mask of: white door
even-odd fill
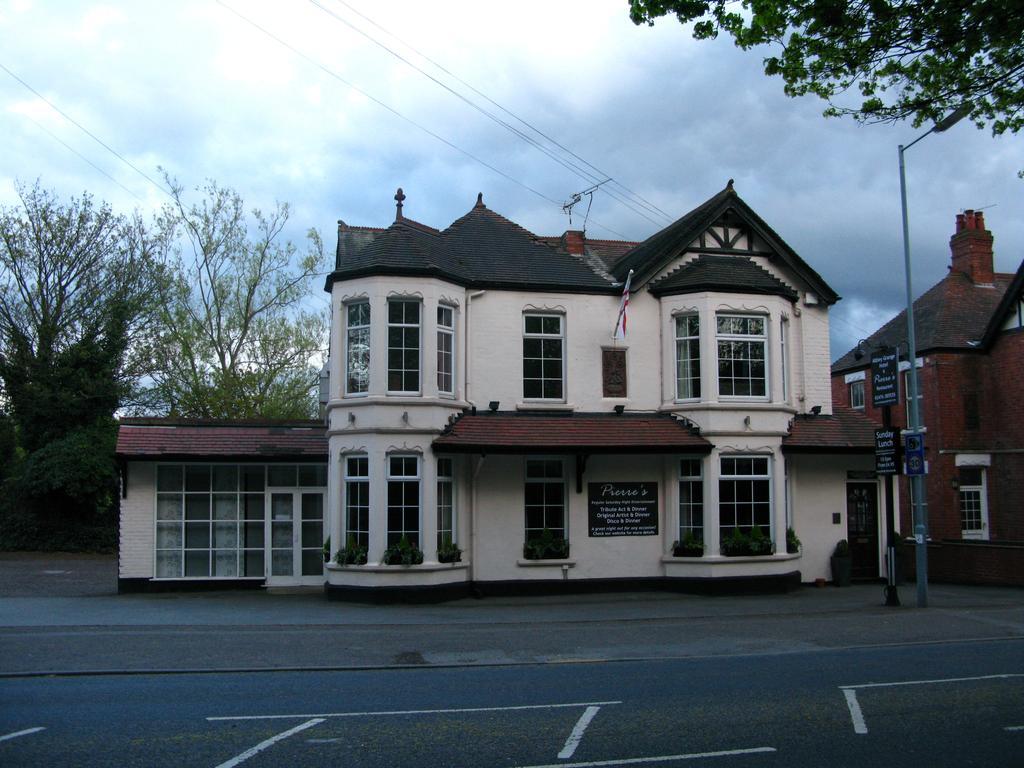
[[[324,526],[323,522],[324,492],[320,490],[270,489],[268,490],[269,508],[267,539],[270,549],[268,585],[274,586],[308,584],[322,584],[324,580],[323,562]]]

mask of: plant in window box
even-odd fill
[[[354,537],[350,537],[346,546],[338,551],[335,556],[335,562],[339,565],[365,565],[368,560],[368,554],[367,547],[359,545],[355,540]]]
[[[460,562],[462,550],[452,541],[449,536],[445,536],[437,551],[437,560],[441,563],[451,563]]]
[[[801,542],[792,527],[788,527],[786,533],[786,545],[787,553],[792,554],[800,552]]]
[[[404,535],[398,543],[387,548],[384,553],[382,560],[383,564],[388,565],[398,565],[409,566],[422,564],[424,556],[421,550]]]
[[[754,525],[749,538],[750,544],[750,554],[754,556],[768,556],[774,554],[774,544],[770,538],[764,534],[760,526]]]
[[[686,534],[682,540],[673,542],[673,556],[678,557],[702,557],[705,550],[705,544],[690,531]]]
[[[330,562],[330,556],[331,540],[329,535],[323,545],[322,551],[323,555],[323,559],[325,563]]]
[[[721,553],[725,556],[742,556],[750,554],[750,539],[740,528],[734,527],[730,534],[722,538],[720,544]]]
[[[523,550],[524,559],[532,560],[565,559],[569,557],[569,542],[560,536],[556,536],[550,529],[544,528],[539,537],[528,540],[524,543]]]

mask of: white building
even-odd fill
[[[467,214],[441,231],[404,217],[400,189],[395,222],[385,230],[339,224],[336,267],[327,280],[333,311],[325,433],[312,425],[251,427],[150,421],[123,424],[118,449],[127,477],[122,505],[122,580],[125,587],[235,578],[257,584],[324,583],[333,596],[441,597],[463,593],[646,586],[775,588],[830,577],[828,558],[846,530],[847,509],[878,515],[871,423],[848,409],[832,414],[829,372],[828,309],[838,295],[737,195],[729,186],[645,242],[588,241],[580,231],[539,238],[487,208],[480,197]],[[626,280],[632,275],[626,338],[613,338]],[[231,428],[250,441],[198,449]],[[326,533],[332,561],[321,567],[313,553]],[[320,445],[326,458],[326,488],[316,461],[302,468]],[[222,543],[217,545],[218,471],[222,477]],[[788,527],[804,542],[799,551],[786,551]]]

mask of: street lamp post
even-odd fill
[[[916,363],[916,341],[913,302],[904,155],[905,151],[932,133],[943,132],[961,120],[969,111],[962,107],[939,121],[931,128],[906,146],[902,145],[898,147],[906,292],[908,349],[909,361],[909,430],[913,435],[921,432],[921,426],[918,399],[918,381]],[[924,505],[922,475],[917,474],[910,476],[916,548],[917,607],[927,607],[928,599],[927,570],[927,517]]]

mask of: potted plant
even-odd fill
[[[731,557],[749,555],[750,553],[750,543],[749,538],[739,527],[734,527],[729,535],[723,537],[720,543],[720,547],[722,555]]]
[[[705,550],[705,545],[692,531],[688,531],[681,541],[677,541],[673,542],[673,556],[678,557],[702,557]]]
[[[328,536],[323,545],[322,551],[323,555],[323,559],[325,563],[329,562],[330,558],[330,554],[331,542],[330,536]]]
[[[398,543],[387,548],[382,558],[383,565],[401,565],[406,566],[423,564],[423,552],[404,535]]]
[[[801,542],[792,527],[788,527],[786,533],[786,549],[788,554],[797,554],[800,550]]]
[[[461,561],[461,549],[452,541],[450,537],[446,535],[437,550],[437,560],[441,563],[453,563]]]
[[[367,554],[367,547],[359,545],[356,541],[354,537],[350,536],[347,545],[336,553],[335,558],[335,562],[339,565],[365,565],[368,559]]]
[[[849,545],[847,539],[842,539],[837,543],[833,554],[830,558],[833,581],[836,586],[849,586],[851,582],[852,560],[850,553]]]
[[[549,528],[544,528],[539,536],[524,543],[523,550],[524,559],[534,560],[557,559],[566,559],[569,555],[569,542],[560,536],[556,536]]]
[[[774,544],[770,537],[766,536],[760,527],[756,525],[752,527],[749,541],[750,555],[755,556],[768,556],[774,554]]]

